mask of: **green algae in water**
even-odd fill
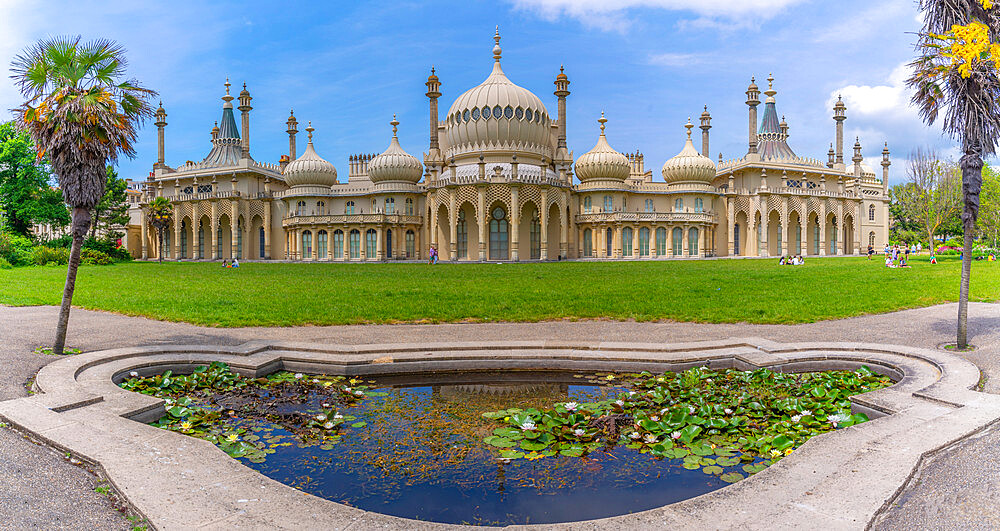
[[[436,522],[483,524],[550,523],[598,518],[653,508],[708,492],[764,469],[813,435],[866,419],[849,413],[848,396],[892,383],[866,370],[791,375],[762,371],[745,372],[696,369],[678,374],[614,374],[464,373],[367,381],[341,377],[276,374],[260,380],[226,378],[225,371],[216,366],[187,383],[174,376],[130,379],[122,387],[172,398],[171,410],[155,425],[211,440],[230,454],[268,476],[309,493],[366,510]],[[205,373],[217,373],[211,385]]]

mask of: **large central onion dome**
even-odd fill
[[[492,72],[482,83],[459,96],[451,106],[446,117],[446,132],[449,146],[444,156],[450,158],[477,157],[482,153],[499,151],[528,153],[550,158],[552,154],[549,144],[551,123],[547,111],[539,98],[529,91],[511,82],[503,72],[500,65],[501,49],[499,45],[500,36],[498,30],[494,38],[496,44],[493,51],[495,61]]]
[[[305,152],[299,157],[286,166],[283,175],[286,183],[291,187],[310,186],[331,186],[337,183],[337,172],[334,166],[316,153],[312,140],[312,134],[314,130],[310,123],[306,129],[309,140]]]
[[[631,166],[627,157],[613,149],[608,143],[604,132],[606,120],[603,111],[599,120],[601,132],[595,147],[577,159],[575,167],[577,176],[581,182],[600,180],[606,180],[623,181],[629,177]]]
[[[704,156],[696,150],[692,142],[691,133],[693,125],[689,119],[686,125],[687,131],[686,143],[680,153],[665,162],[662,168],[662,174],[665,181],[670,184],[688,183],[709,184],[716,176],[716,164],[709,158]]]
[[[389,147],[382,153],[376,156],[369,162],[368,173],[372,183],[393,182],[415,183],[420,180],[423,170],[423,166],[417,158],[405,152],[398,143],[397,132],[397,127],[399,123],[394,115],[391,123],[393,134]]]

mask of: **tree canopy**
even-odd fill
[[[36,225],[51,224],[57,227],[65,227],[69,222],[69,212],[63,201],[61,192],[51,186],[52,178],[49,167],[45,161],[37,158],[36,152],[29,136],[16,128],[13,122],[0,123],[0,210],[4,210],[4,224],[8,230],[26,236],[31,236],[31,231]]]

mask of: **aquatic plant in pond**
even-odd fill
[[[185,376],[169,374],[140,378],[136,374],[120,384],[125,388],[170,399],[165,416],[153,425],[207,439],[264,474],[306,492],[368,510],[405,517],[453,523],[500,524],[557,522],[603,517],[656,507],[708,492],[763,468],[781,456],[771,454],[779,434],[794,440],[782,455],[809,436],[794,425],[805,424],[809,433],[818,433],[864,419],[848,415],[846,396],[886,385],[890,382],[867,371],[791,375],[698,370],[679,375],[607,374],[592,375],[512,373],[485,375],[477,373],[401,377],[374,382],[335,376],[317,376],[282,372],[258,379],[237,376],[218,363]],[[660,432],[642,427],[643,420],[659,423],[672,414],[641,405],[640,395],[651,391],[670,394],[677,409],[707,420]],[[741,443],[733,428],[708,427],[707,419],[746,417],[746,426],[736,421],[747,440],[771,437],[770,449]],[[697,410],[707,404],[724,406],[717,414],[700,415]],[[747,387],[743,402],[721,389]],[[789,427],[768,432],[769,424],[788,422]],[[824,388],[824,400],[812,396],[815,388]],[[798,404],[780,415],[776,406]],[[691,425],[703,429],[693,437]]]
[[[612,445],[620,445],[661,458],[681,458],[690,469],[702,468],[705,473],[723,475],[723,466],[744,462],[743,470],[750,474],[790,453],[811,436],[869,420],[863,413],[850,414],[850,396],[891,385],[891,379],[875,374],[867,366],[854,371],[833,371],[797,374],[788,374],[759,369],[755,371],[713,370],[697,367],[680,373],[624,375],[617,383],[627,389],[616,397],[592,403],[568,402],[541,409],[509,409],[484,413],[484,417],[496,420],[499,425],[483,442],[499,449],[499,456],[508,459],[536,459],[553,455],[578,456]],[[728,472],[721,478],[730,483],[744,478],[740,472]],[[614,375],[599,375],[588,380],[599,383],[616,379]]]

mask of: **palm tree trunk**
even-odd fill
[[[73,208],[71,232],[72,236],[72,242],[68,265],[66,281],[57,325],[55,341],[53,347],[53,354],[62,355],[64,349],[69,317],[74,292],[82,245],[89,228],[91,217],[90,210],[83,208]]]
[[[966,225],[964,228],[964,244],[959,299],[957,345],[957,349],[964,350],[967,346],[967,324],[968,302],[972,260],[972,250],[974,238],[974,229]]]
[[[158,229],[158,263],[162,264],[163,258],[164,249],[163,238],[163,233],[164,229],[162,227]]]
[[[962,173],[963,209],[962,217],[964,237],[958,315],[957,348],[963,351],[968,345],[967,324],[968,304],[975,226],[979,205],[979,197],[981,189],[983,162],[981,156],[982,150],[976,140],[965,144],[965,152],[958,163]]]

